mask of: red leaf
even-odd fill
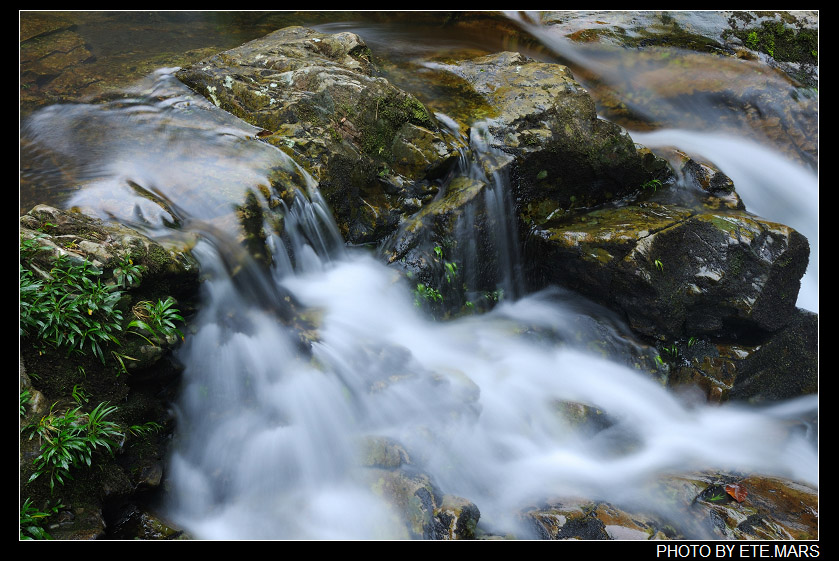
[[[726,492],[738,502],[742,502],[746,497],[748,493],[745,488],[737,484],[727,484],[725,487]]]

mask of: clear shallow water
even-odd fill
[[[145,227],[152,235],[170,235],[174,225],[198,240],[194,249],[206,274],[202,308],[178,356],[186,366],[182,395],[177,403],[178,433],[168,473],[168,515],[197,537],[211,539],[369,539],[406,537],[391,508],[373,492],[359,453],[361,441],[383,435],[403,444],[418,467],[444,492],[466,497],[480,507],[483,525],[494,532],[516,531],[516,510],[550,496],[571,494],[660,508],[642,489],[659,475],[707,468],[782,475],[817,484],[817,454],[809,438],[789,431],[787,420],[807,415],[817,407],[815,395],[765,408],[702,405],[677,399],[646,374],[627,366],[648,351],[627,337],[628,330],[608,313],[555,289],[505,302],[489,314],[436,323],[416,310],[409,285],[365,252],[345,249],[310,179],[284,153],[250,139],[255,129],[227,116],[179,85],[166,68],[137,85],[131,96],[96,105],[74,104],[46,107],[23,124],[23,185],[38,188],[21,196],[82,207],[95,215]],[[653,146],[675,144],[708,157],[731,176],[751,211],[803,229],[818,223],[818,189],[811,172],[741,138],[676,128],[632,137]],[[271,241],[277,263],[268,275],[255,268],[237,247],[232,209],[279,167],[307,195],[289,209],[288,236]],[[321,319],[311,354],[301,351],[298,335],[283,324],[289,294]],[[614,424],[597,434],[579,430],[555,413],[558,402],[581,402],[606,412]],[[607,341],[615,352],[614,361],[588,353],[589,343]],[[579,336],[581,324],[594,325],[588,340]],[[764,208],[761,204],[786,197],[789,202]],[[802,290],[817,311],[817,281],[814,296]],[[409,53],[409,35],[397,45]],[[237,266],[250,274],[228,277]]]

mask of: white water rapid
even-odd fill
[[[628,329],[607,312],[557,288],[505,300],[489,313],[436,322],[415,306],[411,285],[365,250],[345,248],[312,179],[278,150],[250,139],[255,129],[219,118],[220,112],[175,84],[170,70],[161,70],[136,100],[122,98],[110,104],[53,106],[33,115],[24,133],[28,141],[65,154],[82,187],[70,202],[104,217],[146,226],[152,234],[168,235],[172,224],[198,238],[194,251],[204,274],[201,306],[177,355],[184,366],[183,387],[176,407],[177,431],[166,475],[166,515],[197,539],[400,539],[408,536],[393,507],[373,489],[361,450],[366,439],[387,436],[405,447],[416,470],[428,475],[442,492],[470,499],[481,511],[481,526],[494,533],[519,532],[517,512],[548,497],[570,495],[638,505],[653,511],[666,508],[646,487],[661,475],[709,469],[783,476],[818,485],[818,457],[811,436],[790,430],[790,420],[807,416],[818,408],[815,395],[760,408],[737,404],[711,405],[680,399],[632,364],[648,350],[631,341]],[[800,306],[818,311],[818,190],[814,177],[745,142],[698,132],[672,130],[632,136],[650,146],[675,144],[708,157],[732,178],[750,210],[802,230],[814,248],[814,291],[802,290]],[[275,268],[267,272],[242,255],[230,231],[216,221],[278,165],[288,171],[302,194],[286,212],[286,237],[270,239]],[[602,411],[611,424],[594,434],[556,415],[561,402],[581,403]],[[296,313],[311,319],[316,328],[306,342],[288,320]],[[515,287],[516,256],[502,255],[501,283]],[[587,350],[605,341],[616,353],[609,360]],[[113,141],[89,140],[86,129],[108,130]]]

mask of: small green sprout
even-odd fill
[[[657,179],[653,179],[643,183],[641,187],[644,191],[651,188],[655,193],[658,188],[662,186],[662,182]]]
[[[667,346],[663,347],[663,350],[667,352],[672,358],[674,358],[678,357],[679,353],[678,347],[674,344],[668,347]]]
[[[20,416],[24,416],[26,412],[26,406],[29,402],[31,398],[30,390],[27,389],[20,392]]]

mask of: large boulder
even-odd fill
[[[503,52],[448,64],[435,64],[434,68],[452,74],[459,87],[484,100],[490,109],[489,115],[480,125],[486,128],[483,140],[488,148],[510,155],[509,171],[517,208],[525,220],[540,219],[544,201],[549,201],[552,208],[590,207],[636,192],[642,184],[653,178],[630,136],[618,125],[598,118],[593,99],[575,79],[566,66],[540,62],[514,52]]]
[[[760,340],[746,343],[714,342],[710,340],[691,337],[662,345],[662,354],[669,366],[667,385],[679,392],[691,392],[711,402],[720,402],[730,400],[746,400],[755,403],[787,399],[818,392],[818,315],[801,309],[796,309],[787,325],[779,330]]]
[[[318,181],[320,189],[333,211],[342,234],[351,243],[377,242],[394,229],[405,212],[413,212],[436,191],[435,183],[456,161],[456,148],[441,134],[436,120],[415,97],[395,87],[378,75],[368,48],[358,35],[348,32],[326,34],[302,27],[288,27],[182,69],[177,74],[182,81],[223,109],[262,129],[260,137],[295,157]]]
[[[678,206],[648,202],[617,208],[606,208],[547,222],[534,231],[526,245],[531,252],[532,279],[539,283],[558,282],[603,302],[624,314],[632,328],[639,333],[662,340],[712,335],[735,337],[779,330],[793,315],[801,278],[808,263],[809,247],[806,238],[791,228],[743,213],[698,211]]]

